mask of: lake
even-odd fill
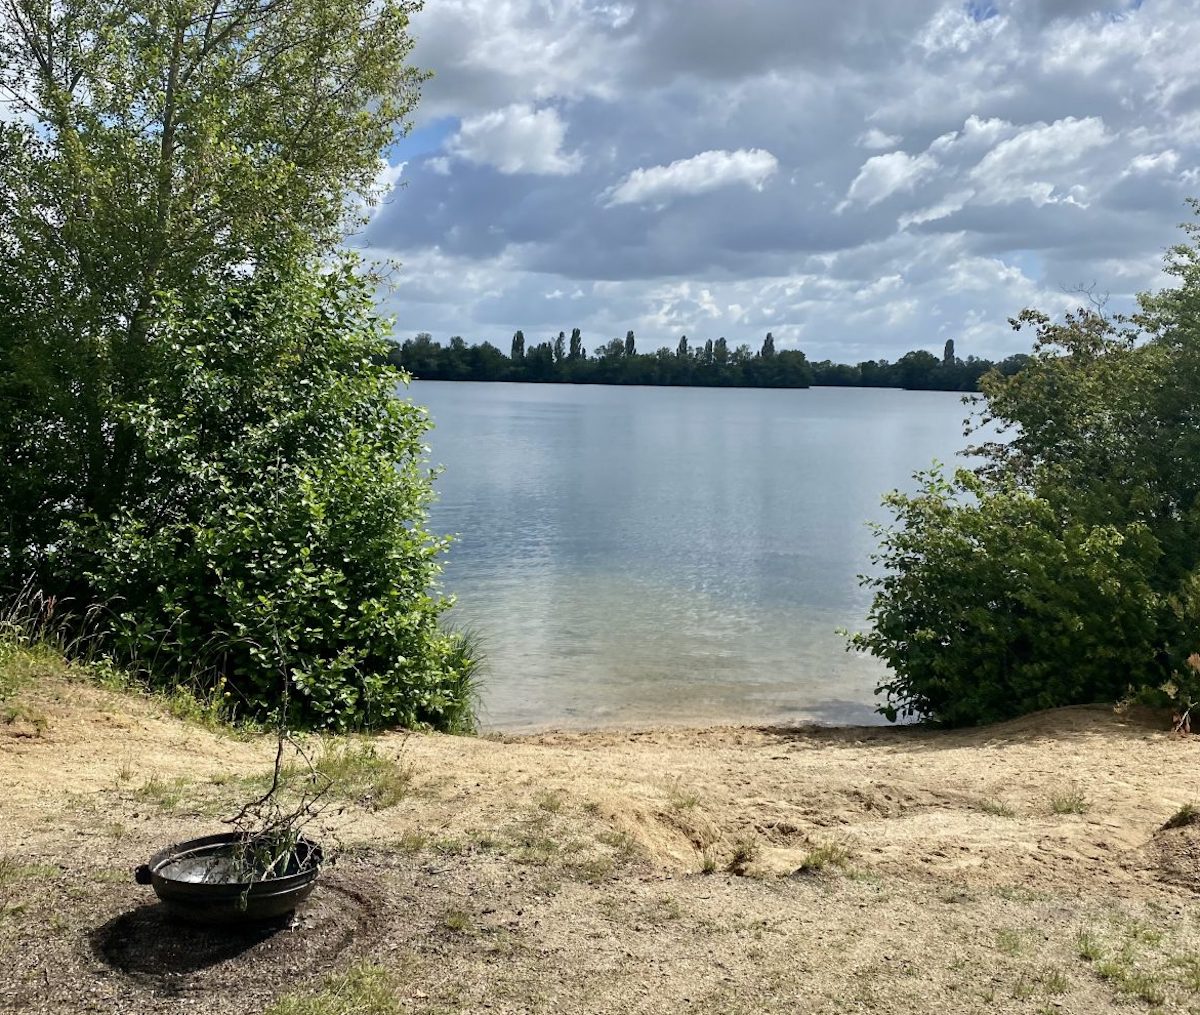
[[[867,569],[874,542],[866,522],[887,520],[879,499],[889,488],[913,488],[911,474],[936,459],[950,464],[964,443],[961,424],[968,411],[957,394],[873,389],[775,390],[414,382],[408,397],[428,407],[437,427],[429,436],[432,462],[442,466],[431,530],[456,536],[445,565],[444,588],[458,599],[450,618],[481,633],[487,656],[482,721],[485,728],[513,729],[757,721],[876,722],[873,690],[883,670],[877,660],[846,652],[838,628],[860,628],[870,603],[856,576]]]

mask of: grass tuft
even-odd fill
[[[837,843],[818,844],[805,855],[796,873],[807,874],[815,874],[823,872],[832,867],[844,868],[849,861],[850,853],[847,848]]]
[[[759,846],[753,839],[745,838],[735,844],[734,851],[726,866],[727,872],[740,876],[746,875],[749,867],[759,856]]]
[[[353,965],[342,975],[329,978],[320,992],[308,995],[290,994],[280,997],[263,1015],[397,1015],[401,1010],[393,979],[385,968],[377,964],[363,961]]]
[[[1085,814],[1090,808],[1090,803],[1080,789],[1072,789],[1053,794],[1050,799],[1051,811],[1055,814],[1063,815],[1070,814]]]
[[[1167,830],[1185,827],[1200,822],[1200,809],[1190,802],[1184,804],[1168,821],[1163,824],[1162,829]]]
[[[982,812],[994,816],[1009,818],[1015,817],[1016,813],[1014,809],[1000,800],[995,798],[980,800],[979,808]]]

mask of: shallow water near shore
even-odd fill
[[[874,660],[847,652],[838,628],[861,628],[870,600],[858,582],[875,544],[867,522],[887,520],[879,500],[890,488],[912,489],[912,473],[938,460],[951,466],[965,443],[962,423],[969,410],[955,393],[841,389],[765,390],[414,382],[407,396],[428,408],[437,427],[429,436],[432,463],[441,466],[431,530],[456,536],[445,566],[444,587],[459,600],[451,619],[480,631],[487,654],[482,720],[485,728],[518,729],[765,721],[876,722],[874,689],[884,669]]]

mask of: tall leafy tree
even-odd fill
[[[766,335],[759,355],[764,359],[769,359],[774,357],[776,352],[773,334],[769,332]]]
[[[679,341],[676,350],[676,356],[680,359],[686,359],[689,355],[689,349],[686,335],[682,335]]]
[[[380,153],[414,107],[424,75],[406,64],[412,43],[406,24],[416,5],[402,0],[131,0],[0,0],[0,90],[36,127],[1,127],[0,271],[14,279],[4,311],[21,322],[23,374],[50,399],[19,398],[5,407],[19,414],[25,432],[60,432],[56,420],[71,416],[71,440],[38,456],[45,468],[50,513],[111,515],[145,468],[119,405],[136,402],[147,378],[162,367],[161,351],[148,340],[156,293],[197,291],[219,272],[267,263],[297,262],[329,250],[364,203],[376,199]]]
[[[631,358],[636,355],[636,342],[633,330],[631,330],[627,332],[624,343],[624,356]]]
[[[158,679],[212,681],[226,674],[249,709],[270,707],[281,650],[289,660],[293,707],[311,721],[337,726],[425,720],[451,726],[466,704],[451,642],[437,627],[445,603],[434,588],[441,544],[422,529],[430,485],[421,461],[424,414],[393,397],[396,381],[369,298],[371,281],[335,248],[378,196],[381,154],[405,125],[425,75],[409,66],[408,20],[419,4],[400,0],[0,0],[0,91],[30,125],[0,124],[0,541],[0,592],[32,579],[49,593],[105,605],[111,644]]]
[[[513,336],[511,346],[511,355],[510,357],[514,364],[519,364],[525,359],[525,338],[522,330],[517,330]]]
[[[586,354],[583,349],[582,343],[581,332],[579,328],[573,328],[569,340],[569,349],[568,358],[573,361],[584,358]]]

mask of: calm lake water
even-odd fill
[[[437,427],[429,437],[433,462],[442,466],[432,530],[456,535],[443,575],[445,588],[459,599],[451,617],[480,631],[488,656],[483,717],[485,727],[510,729],[756,720],[872,722],[879,662],[846,651],[836,629],[861,627],[870,599],[857,581],[875,544],[866,523],[887,518],[879,499],[891,487],[912,488],[911,474],[936,459],[954,462],[967,410],[956,394],[847,389],[766,390],[415,382],[408,396],[429,408]]]

